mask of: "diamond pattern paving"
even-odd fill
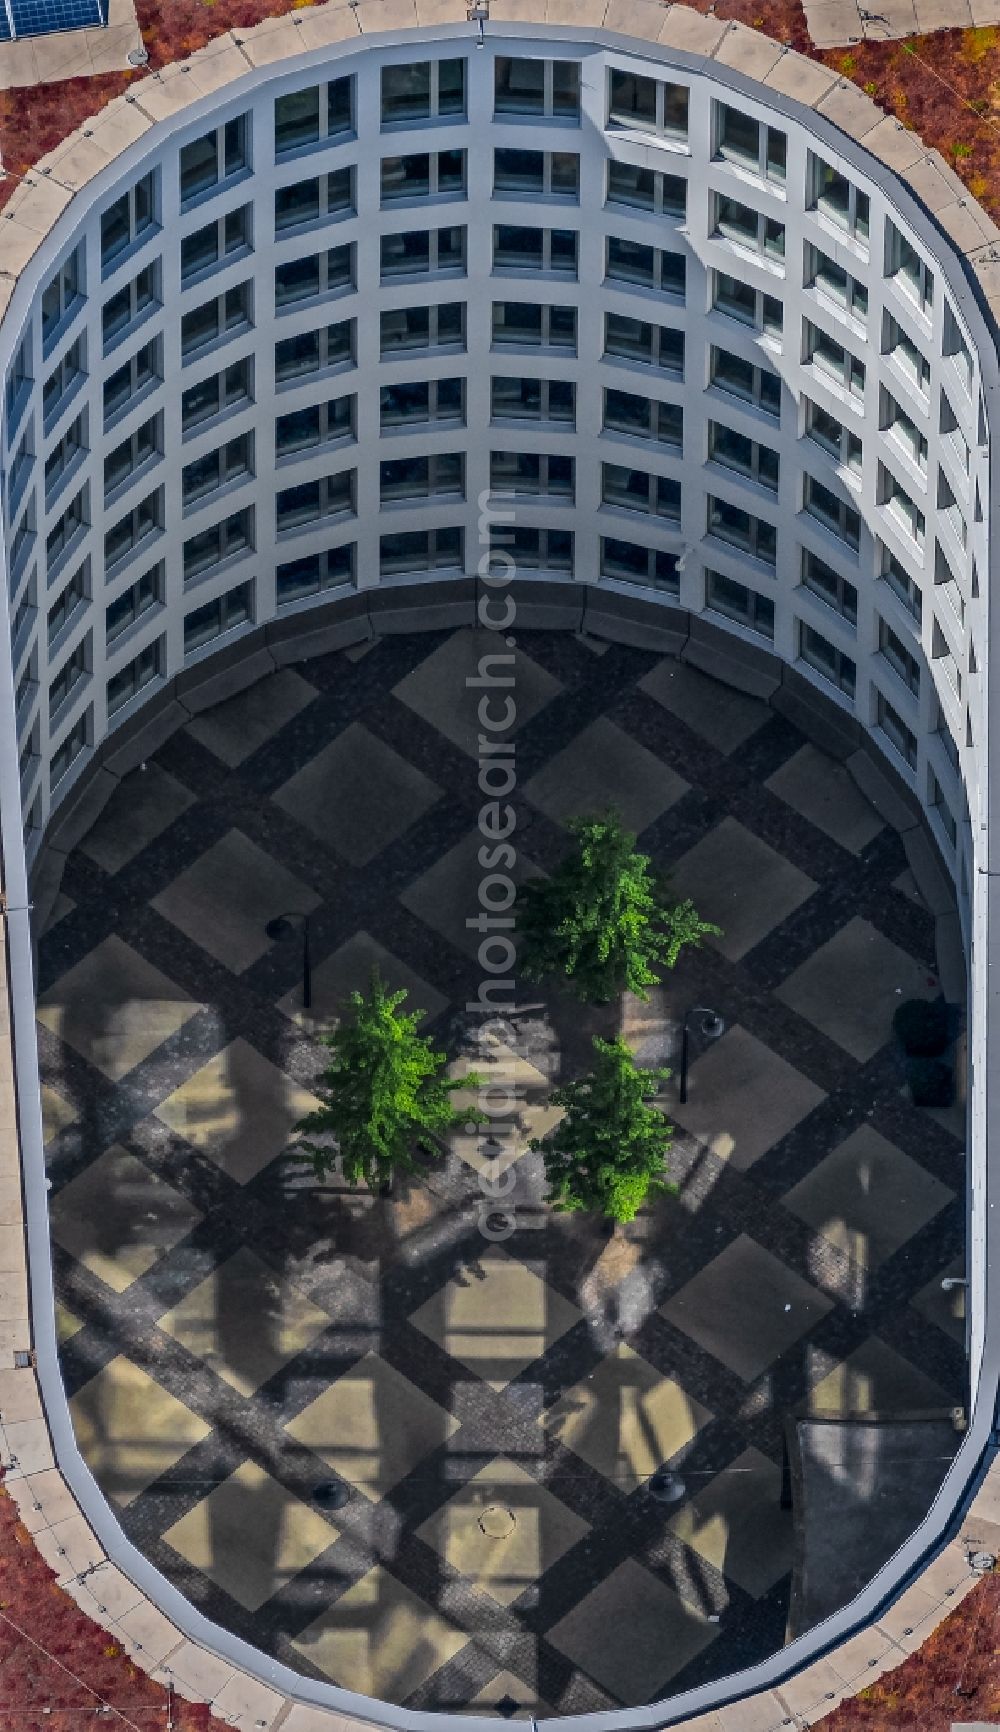
[[[390,638],[277,673],[189,723],[123,785],[66,864],[61,896],[39,947],[40,1045],[61,1361],[81,1448],[132,1540],[212,1619],[303,1671],[411,1708],[525,1719],[640,1705],[766,1656],[784,1641],[790,1577],[789,1516],[779,1508],[783,1426],[795,1411],[910,1413],[964,1402],[963,1320],[939,1280],[964,1271],[961,1125],[910,1106],[890,1030],[901,995],[936,992],[932,922],[899,842],[845,775],[769,707],[668,658],[558,635],[461,633]],[[479,708],[483,657],[514,655],[517,883],[557,863],[572,814],[617,805],[665,873],[726,929],[720,941],[682,959],[645,1002],[590,1011],[564,995],[517,984],[515,1010],[476,1039],[480,890]],[[496,1141],[459,1127],[448,1146],[384,1197],[352,1191],[335,1171],[322,1181],[286,1155],[328,1055],[320,1042],[374,967],[407,994],[455,1077],[484,1076],[456,1105],[489,1105]],[[547,1210],[542,1162],[526,1146],[559,1118],[548,1093],[587,1065],[592,1037],[621,1031],[647,1064],[673,1068],[660,1100],[678,1129],[670,1164],[679,1189],[612,1237],[588,1217]],[[728,1026],[716,1043],[693,1039],[687,1104],[677,1101],[680,1025],[694,1005],[716,1007]],[[300,939],[265,934],[274,914],[310,908],[314,1003],[303,1011]],[[657,1502],[648,1480],[667,1463],[680,1480],[677,1502]]]

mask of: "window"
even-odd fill
[[[186,657],[224,633],[252,620],[253,614],[253,581],[247,581],[235,587],[222,596],[186,614],[184,621],[184,652]]]
[[[184,542],[183,553],[183,571],[185,583],[225,562],[238,557],[253,547],[254,520],[252,507],[244,507],[207,529],[201,531]]]
[[[163,488],[151,493],[127,512],[106,531],[104,541],[104,558],[106,570],[129,555],[145,540],[162,530],[164,523],[164,509]]]
[[[684,331],[656,326],[627,316],[608,313],[605,317],[605,356],[629,360],[659,367],[678,376],[683,376],[684,360]]]
[[[943,354],[953,362],[966,392],[972,394],[973,371],[971,351],[963,335],[950,305],[946,300],[944,309]]]
[[[164,591],[164,565],[162,561],[151,567],[106,607],[106,641],[109,646],[148,612],[162,603]]]
[[[380,500],[382,504],[423,499],[436,496],[465,498],[465,466],[463,453],[439,453],[431,456],[418,456],[387,460],[380,462]]]
[[[898,559],[886,546],[881,545],[880,577],[904,605],[919,626],[922,618],[922,593],[919,584],[912,578]]]
[[[181,209],[187,207],[234,176],[249,168],[249,145],[250,117],[245,113],[181,147],[179,168]]]
[[[275,425],[275,452],[277,459],[291,457],[326,444],[355,438],[356,395],[350,394],[326,402],[308,406],[277,417]]]
[[[852,551],[857,552],[860,544],[860,516],[857,510],[807,473],[804,477],[803,511],[824,528],[846,543]]]
[[[278,535],[295,532],[326,519],[354,513],[356,471],[348,470],[289,487],[276,494],[276,531]]]
[[[67,552],[85,532],[89,524],[87,489],[83,488],[76,495],[49,531],[46,540],[46,567],[49,579]]]
[[[600,577],[635,583],[662,590],[673,595],[679,595],[680,585],[678,555],[616,538],[601,537]]]
[[[491,533],[490,553],[492,557],[501,552],[519,570],[539,570],[572,574],[574,569],[574,537],[571,531],[559,529],[545,529],[525,526],[495,527]]]
[[[107,710],[109,717],[124,707],[142,690],[161,675],[164,640],[160,638],[140,651],[141,652],[108,680],[106,690]]]
[[[17,731],[21,731],[27,719],[28,712],[32,706],[38,689],[37,652],[32,651],[17,683],[15,694],[15,716]]]
[[[49,691],[49,718],[51,723],[61,708],[65,705],[81,683],[86,680],[89,670],[90,639],[88,634],[68,655],[50,682]]]
[[[465,423],[465,382],[463,378],[446,378],[441,380],[406,383],[380,387],[380,425],[383,430],[437,421]]]
[[[380,576],[386,576],[440,569],[459,570],[464,569],[464,531],[459,527],[449,527],[434,530],[385,534],[380,537]]]
[[[748,172],[774,182],[785,183],[787,142],[784,132],[759,122],[742,110],[720,103],[716,107],[716,156]]]
[[[495,271],[512,270],[550,271],[577,276],[577,232],[572,230],[549,230],[521,225],[502,224],[493,226],[493,266]]]
[[[642,396],[613,389],[604,389],[603,430],[658,441],[680,452],[683,439],[683,408],[679,405],[655,401]]]
[[[181,345],[182,361],[186,362],[212,344],[223,341],[252,327],[251,283],[246,280],[181,317]]]
[[[783,329],[783,307],[781,301],[726,273],[712,271],[713,309],[742,323],[776,341],[780,341]]]
[[[130,248],[138,244],[157,227],[155,216],[155,171],[150,171],[108,207],[101,215],[101,270],[106,273]]]
[[[34,494],[29,497],[11,541],[9,561],[12,577],[16,578],[23,567],[33,544],[36,530]]]
[[[930,770],[929,775],[929,803],[942,825],[952,848],[957,847],[957,824],[949,804],[946,799],[936,776]]]
[[[683,254],[668,252],[610,235],[606,244],[606,276],[608,280],[635,284],[684,300],[686,286],[686,261]]]
[[[493,377],[491,384],[491,416],[494,421],[517,421],[528,420],[551,421],[575,428],[575,386],[573,382],[519,377]]]
[[[816,554],[803,548],[802,553],[801,579],[803,587],[816,596],[845,619],[852,627],[856,627],[858,596],[856,586],[841,576]]]
[[[465,307],[462,301],[384,312],[380,316],[380,346],[382,359],[401,351],[445,347],[465,349]]]
[[[321,144],[350,136],[354,130],[354,106],[353,77],[345,76],[322,86],[291,92],[276,98],[274,110],[275,138],[275,154],[277,159]]]
[[[519,196],[561,198],[579,201],[580,159],[576,152],[547,152],[514,148],[495,148],[494,153],[494,196]]]
[[[159,263],[157,261],[146,266],[130,281],[105,302],[102,308],[102,337],[105,356],[121,337],[125,335],[136,322],[152,309],[160,304],[159,281]]]
[[[184,284],[222,264],[230,262],[252,250],[251,206],[247,204],[203,226],[184,237],[181,242],[181,280]]]
[[[945,679],[957,698],[961,700],[962,684],[962,674],[957,660],[951,650],[939,620],[935,617],[932,622],[931,657],[936,675]],[[970,647],[970,660],[974,672],[974,659]]]
[[[162,382],[162,364],[160,339],[155,338],[143,346],[122,366],[106,378],[103,388],[103,412],[105,430],[125,410],[133,407],[140,398]]]
[[[562,455],[492,451],[490,459],[490,485],[493,492],[547,496],[565,499],[572,502],[575,495],[575,463],[573,457]]]
[[[549,347],[576,353],[577,315],[575,308],[564,306],[542,306],[530,303],[494,301],[492,317],[492,339],[495,346]]]
[[[879,619],[879,653],[888,664],[914,695],[918,695],[920,687],[920,663],[899,637],[883,619]]]
[[[680,522],[681,491],[680,483],[672,478],[658,476],[623,466],[604,463],[602,467],[602,504],[653,514],[672,522]]]
[[[82,305],[85,297],[83,248],[82,243],[72,251],[43,289],[41,305],[42,339],[43,355],[47,356],[59,333]]]
[[[686,215],[687,182],[682,176],[670,175],[646,168],[608,160],[606,203],[644,210],[670,219],[683,220]]]
[[[21,599],[13,615],[11,629],[11,644],[17,655],[21,652],[28,632],[34,622],[37,610],[37,601],[36,584],[34,578],[26,587]]]
[[[925,522],[924,515],[910,495],[887,467],[879,463],[878,480],[878,497],[880,503],[906,535],[922,547],[925,533]]]
[[[70,346],[43,382],[43,421],[47,426],[53,422],[71,396],[86,378],[84,359],[84,339],[81,335]]]
[[[894,318],[887,314],[885,320],[884,353],[901,371],[909,383],[925,396],[929,395],[930,385],[930,362]]]
[[[949,442],[952,453],[964,473],[968,475],[970,468],[970,448],[947,395],[942,391],[940,395],[939,418],[940,432]]]
[[[289,260],[274,267],[275,310],[282,311],[318,296],[353,290],[355,286],[355,247],[352,242],[314,254]]]
[[[494,63],[494,110],[497,115],[578,120],[580,115],[580,70],[578,62],[497,56]]]
[[[253,477],[253,435],[244,433],[189,463],[182,470],[182,503],[186,507],[201,501],[222,487]]]
[[[466,267],[466,230],[464,226],[452,226],[431,230],[417,230],[381,236],[381,278],[383,282],[397,276],[409,276],[441,272],[464,275]]]
[[[854,396],[863,397],[865,385],[865,365],[845,347],[806,319],[803,323],[806,349],[805,359],[838,388]]]
[[[938,473],[937,498],[937,508],[939,520],[945,524],[962,547],[965,548],[967,543],[967,525],[953,489],[943,470],[939,466]]]
[[[275,376],[277,384],[293,381],[311,372],[353,367],[355,361],[356,321],[352,319],[338,322],[317,330],[305,332],[275,344]]]
[[[52,790],[61,782],[79,756],[87,748],[89,729],[93,718],[90,708],[81,716],[52,755],[50,763],[50,786]]]
[[[708,570],[706,574],[706,604],[710,609],[746,626],[751,630],[773,641],[774,631],[774,602],[718,572]]]
[[[33,379],[31,364],[31,343],[30,335],[23,338],[14,356],[7,376],[5,394],[9,441],[12,437],[30,396]]]
[[[779,376],[768,368],[757,366],[730,352],[712,345],[710,362],[710,381],[712,385],[776,419],[780,417],[781,395],[781,382]]]
[[[806,286],[813,288],[816,293],[853,319],[863,323],[868,317],[869,298],[867,286],[857,280],[818,247],[806,244]]]
[[[917,251],[890,219],[885,224],[886,257],[885,273],[906,294],[913,300],[922,314],[929,318],[933,307],[934,287],[934,274]]]
[[[461,149],[450,149],[437,152],[423,152],[409,155],[384,157],[381,164],[381,201],[383,206],[395,201],[463,196],[465,192],[467,152]]]
[[[186,434],[228,410],[252,403],[252,359],[247,356],[218,373],[211,375],[182,393],[182,430]]]
[[[766,216],[730,197],[719,194],[712,194],[712,234],[735,245],[778,261],[783,261],[785,250],[785,224]]]
[[[757,519],[741,509],[713,496],[708,497],[708,534],[739,549],[748,555],[772,567],[776,566],[777,534],[775,526]]]
[[[810,155],[810,167],[812,188],[810,207],[858,242],[867,243],[870,223],[870,203],[868,195],[857,188],[844,176],[820,158]]]
[[[44,473],[46,505],[50,505],[61,483],[75,467],[78,460],[86,454],[88,448],[87,443],[85,415],[76,417],[50,451],[45,462]]]
[[[276,235],[333,218],[355,215],[355,166],[350,165],[276,189],[274,195],[274,222]]]
[[[49,609],[47,616],[47,642],[50,649],[61,634],[89,598],[89,563],[85,560],[72,575]]]
[[[950,563],[940,545],[937,543],[935,550],[935,593],[944,598],[960,625],[964,625],[965,617],[965,600]]]
[[[799,629],[799,651],[801,659],[837,688],[853,699],[856,688],[856,665],[853,659],[810,626],[803,622]]]
[[[689,91],[687,87],[622,70],[610,69],[608,77],[608,125],[651,132],[676,142],[687,142]]]
[[[439,60],[383,67],[381,77],[381,117],[383,126],[417,123],[439,117],[464,117],[466,108],[465,85],[466,61],[458,57]]]
[[[898,445],[909,461],[922,471],[926,471],[928,446],[926,437],[891,394],[882,390],[882,427],[889,437]]]
[[[128,437],[106,455],[104,462],[104,489],[105,501],[161,453],[162,445],[161,418],[155,415],[143,423]]]
[[[346,584],[354,584],[355,577],[356,543],[348,543],[338,547],[307,555],[278,565],[276,572],[276,597],[278,606],[287,605],[305,596]]]
[[[807,398],[805,402],[805,435],[833,458],[837,463],[855,475],[860,476],[863,458],[863,446],[861,437],[849,429],[827,410]]]
[[[34,444],[34,419],[30,420],[11,461],[9,477],[8,510],[11,516],[33,469],[35,457]]]
[[[877,695],[876,719],[877,725],[898,753],[911,768],[916,769],[918,754],[918,746],[916,737],[880,691]]]
[[[771,448],[757,443],[739,432],[713,421],[709,423],[709,459],[774,492],[779,489],[779,454]]]

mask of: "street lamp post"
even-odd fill
[[[693,1007],[686,1013],[682,1027],[681,1063],[679,1087],[679,1103],[686,1103],[689,1058],[690,1026],[693,1019],[698,1019],[697,1026],[703,1038],[712,1041],[719,1038],[725,1031],[725,1021],[716,1012],[706,1007]]]
[[[273,940],[282,940],[292,932],[296,922],[301,922],[302,940],[302,1003],[304,1009],[309,1010],[312,1005],[312,982],[310,940],[310,915],[303,911],[288,911],[268,921],[265,927],[266,935]]]

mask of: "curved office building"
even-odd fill
[[[785,711],[846,751],[867,752],[922,815],[953,883],[958,913],[941,935],[969,964],[970,1431],[945,1490],[953,1505],[974,1471],[995,1397],[997,1320],[990,1318],[987,1255],[991,1065],[989,760],[997,347],[989,305],[992,225],[938,158],[834,74],[748,31],[676,8],[632,7],[591,26],[509,4],[486,20],[368,0],[291,14],[133,86],[28,176],[0,221],[8,298],[1,326],[4,563],[2,818],[26,1181],[39,1157],[36,1066],[18,994],[30,993],[25,874],[51,887],[51,843],[94,809],[106,763],[136,763],[177,725],[177,699],[268,650],[267,666],[375,634],[472,619],[494,543],[513,564],[520,619],[684,653],[745,690],[782,691]],[[44,1218],[36,1213],[32,1271],[39,1368],[58,1451],[107,1547],[115,1522],[72,1452],[45,1309]],[[490,527],[489,495],[513,496],[515,529]],[[945,1530],[942,1509],[896,1578]],[[337,1689],[310,1683],[314,1701],[340,1701]]]

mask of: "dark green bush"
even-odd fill
[[[916,1106],[942,1108],[951,1105],[954,1095],[954,1079],[951,1067],[936,1057],[914,1057],[909,1060],[906,1067],[908,1081],[913,1102]]]
[[[893,1020],[894,1030],[908,1056],[936,1057],[947,1049],[951,1041],[951,1030],[948,1006],[942,997],[934,1001],[910,1000],[897,1007]]]

